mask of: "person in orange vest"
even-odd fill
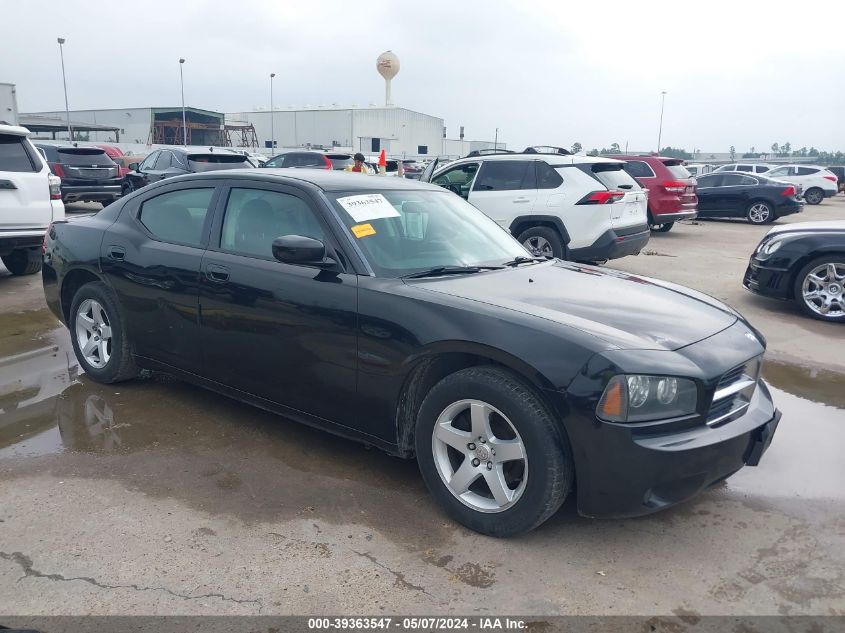
[[[369,168],[365,164],[365,158],[363,154],[359,152],[353,155],[354,164],[346,167],[344,171],[358,173],[369,174]]]

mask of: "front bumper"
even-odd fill
[[[650,237],[650,230],[647,225],[622,228],[614,230],[610,229],[605,232],[590,246],[570,250],[569,257],[573,261],[592,262],[614,259],[629,255],[638,254],[647,243]]]
[[[121,185],[99,185],[77,186],[66,186],[62,185],[61,190],[63,200],[67,202],[74,202],[82,200],[91,200],[95,201],[106,200],[115,200],[122,195]]]
[[[601,432],[588,450],[595,458],[583,461],[578,471],[578,510],[583,515],[593,517],[622,518],[649,514],[687,500],[714,484],[727,478],[745,466],[756,466],[768,448],[782,415],[775,409],[765,383],[761,379],[749,407],[742,417],[718,427],[703,426],[664,435],[642,434],[623,425],[601,424]]]
[[[786,300],[791,299],[791,274],[789,268],[781,268],[768,266],[766,262],[751,257],[743,278],[743,286],[754,293],[770,297]]]

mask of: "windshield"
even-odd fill
[[[69,165],[89,166],[93,165],[106,166],[114,166],[115,163],[107,155],[102,149],[95,149],[71,148],[67,149],[58,149],[59,162]]]
[[[516,258],[532,256],[512,236],[476,208],[452,193],[420,190],[400,190],[362,194],[358,192],[332,194],[333,202],[341,218],[351,232],[377,276],[395,278],[436,267],[497,266]]]

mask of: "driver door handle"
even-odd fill
[[[513,200],[513,204],[529,203],[530,199],[525,197],[521,197]]]
[[[206,267],[206,277],[211,281],[220,283],[228,281],[230,272],[228,268],[218,264],[208,264]]]

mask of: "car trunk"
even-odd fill
[[[62,173],[57,175],[62,176],[64,184],[71,184],[67,181],[81,181],[87,184],[109,184],[109,180],[117,178],[119,170],[117,165],[101,149],[81,148],[59,148],[58,153],[58,164]]]
[[[616,229],[647,225],[647,200],[646,193],[640,186],[635,179],[624,170],[622,163],[596,163],[591,166],[591,171],[594,177],[611,191],[619,191],[625,193],[620,199],[607,204],[611,227]]]
[[[680,159],[663,159],[661,161],[670,173],[673,182],[677,183],[676,191],[669,185],[664,184],[668,191],[679,194],[681,204],[694,204],[697,202],[696,191],[696,181],[687,170]]]

